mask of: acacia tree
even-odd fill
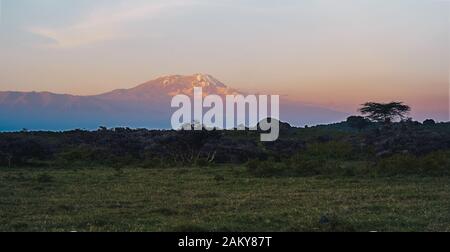
[[[397,119],[404,120],[411,109],[410,107],[402,102],[378,103],[373,102],[369,102],[362,105],[363,107],[359,109],[360,112],[372,121],[387,123],[389,123]]]

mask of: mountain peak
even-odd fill
[[[222,95],[236,94],[241,93],[234,89],[228,87],[223,83],[218,80],[209,74],[198,73],[190,75],[174,75],[166,76],[162,77],[142,85],[149,87],[158,87],[162,88],[166,91],[168,95],[172,96],[180,94],[192,95],[194,87],[199,87],[203,88],[203,95],[213,94]]]
[[[209,74],[199,73],[195,73],[197,74],[187,75],[170,75],[161,77],[156,80],[157,81],[161,83],[164,87],[166,87],[174,85],[185,84],[183,85],[190,84],[187,86],[196,87],[213,87],[226,88],[226,85],[221,82]]]
[[[195,87],[201,87],[204,95],[215,94],[220,96],[242,94],[242,93],[235,89],[228,87],[224,84],[209,74],[196,73],[191,75],[169,75],[160,77],[154,80],[149,81],[133,88],[129,89],[122,89],[103,94],[98,97],[105,99],[134,100],[155,100],[164,99],[164,97],[172,97],[179,94],[192,96]]]

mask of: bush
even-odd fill
[[[353,159],[354,154],[352,146],[350,144],[343,142],[332,141],[325,143],[316,143],[311,145],[303,152],[301,152],[291,158],[289,162],[289,165],[293,171],[292,172],[297,175],[306,176],[319,175],[323,174],[334,175],[341,173],[341,165],[344,161]]]
[[[398,154],[385,158],[384,158],[376,164],[376,171],[377,175],[387,175],[389,176],[401,174],[413,174],[418,172],[419,168],[418,160],[414,155],[408,154]]]
[[[424,174],[435,175],[450,175],[450,151],[436,151],[424,156],[420,159],[421,166],[421,170]]]
[[[347,145],[338,143],[313,144],[308,150],[300,153],[289,159],[281,160],[280,162],[255,160],[249,161],[246,166],[248,172],[253,175],[259,177],[288,176],[343,176],[347,177],[356,176],[386,176],[409,175],[436,176],[450,176],[450,151],[438,151],[422,156],[416,156],[412,154],[398,154],[381,159],[374,163],[364,159],[356,159],[352,160],[350,150]]]
[[[210,161],[209,163],[208,160],[204,158],[200,158],[196,160],[196,163],[195,161],[196,166],[201,167],[206,167],[210,165]]]
[[[92,147],[87,145],[77,145],[79,146],[74,146],[66,148],[65,150],[57,154],[57,158],[60,163],[74,165],[72,164],[91,162],[97,158],[99,158],[98,151]]]
[[[125,155],[117,156],[112,156],[107,160],[106,160],[108,165],[112,166],[114,168],[119,168],[133,166],[138,164],[138,160],[135,158],[130,154],[123,154]]]
[[[281,163],[277,163],[272,161],[261,161],[256,159],[248,162],[246,166],[247,167],[247,171],[251,174],[258,177],[271,177],[278,176],[282,175],[288,171],[287,167]]]
[[[301,155],[296,156],[293,162],[291,162],[291,166],[294,170],[297,175],[308,176],[318,175],[322,173],[320,171],[325,164],[326,163],[322,160],[317,159],[313,157],[309,157],[301,154]]]
[[[141,162],[140,166],[143,168],[159,168],[163,167],[163,165],[161,159],[157,158],[146,158]]]
[[[426,126],[434,126],[436,124],[434,120],[432,119],[427,119],[423,121],[423,125]]]
[[[309,145],[304,153],[300,153],[305,156],[312,157],[323,161],[324,160],[336,159],[341,160],[345,159],[346,160],[352,159],[355,153],[351,144],[345,142],[339,141],[332,141],[324,143],[316,143]]]
[[[365,128],[370,125],[370,121],[368,119],[361,116],[351,116],[347,118],[346,122],[351,128],[355,128],[356,129],[361,130]]]
[[[357,161],[360,156],[357,151],[356,155],[351,144],[345,142],[331,141],[324,143],[316,143],[309,145],[305,151],[302,151],[290,158],[282,159],[278,162],[256,160],[252,160],[247,163],[247,169],[249,173],[259,177],[280,176],[313,176],[317,175],[336,176],[353,176],[366,173],[367,167],[367,162]]]
[[[380,175],[390,176],[397,175],[420,175],[441,176],[445,176],[450,175],[450,151],[437,151],[431,153],[424,156],[415,156],[411,154],[397,154],[387,158],[382,159],[381,161],[376,164],[375,169],[377,174]]]

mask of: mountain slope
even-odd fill
[[[64,130],[77,128],[96,129],[99,125],[111,127],[123,126],[132,127],[161,128],[170,128],[170,116],[174,110],[170,106],[170,102],[173,95],[180,94],[192,95],[194,87],[203,87],[203,95],[216,94],[221,96],[243,94],[237,90],[227,86],[210,75],[200,74],[187,76],[176,75],[161,77],[130,89],[121,89],[94,96],[78,96],[63,94],[56,94],[48,92],[0,92],[0,130],[5,131],[19,130],[23,128],[35,130]],[[305,105],[295,102],[282,100],[280,106],[280,119],[296,125],[325,123],[343,120],[347,114],[328,109]]]
[[[126,100],[131,101],[155,99],[161,98],[161,95],[170,97],[179,94],[193,95],[193,87],[202,87],[204,95],[210,94],[229,95],[241,93],[234,89],[228,87],[210,75],[198,74],[193,74],[195,75],[187,76],[175,75],[162,77],[145,83],[130,89],[120,89],[96,96],[96,97],[108,100]]]

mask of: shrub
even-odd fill
[[[247,167],[247,171],[251,174],[258,177],[269,177],[278,176],[282,175],[288,171],[287,167],[282,163],[278,163],[271,161],[261,161],[256,159],[248,162],[246,166]]]
[[[349,126],[356,129],[361,130],[365,128],[370,125],[370,121],[367,119],[361,116],[349,116],[346,121]]]
[[[112,156],[106,161],[110,163],[108,164],[114,168],[119,168],[131,166],[136,165],[138,162],[138,160],[134,158],[131,154],[123,154],[125,155],[117,156]]]
[[[306,151],[299,153],[291,158],[289,162],[289,167],[291,167],[293,173],[297,175],[308,176],[324,174],[334,175],[340,173],[340,165],[343,161],[352,159],[354,154],[352,146],[350,144],[343,142],[332,141],[325,143],[316,143],[309,145]]]
[[[210,163],[209,163],[207,159],[203,158],[198,158],[200,159],[197,159],[195,163],[197,165],[195,166],[201,167],[205,167],[209,166]]]
[[[298,155],[291,164],[297,175],[307,176],[318,175],[322,172],[320,172],[321,169],[324,165],[324,161],[322,160],[317,159],[313,157],[309,157],[306,155]]]
[[[354,152],[353,148],[352,148],[351,144],[341,141],[332,141],[324,143],[316,143],[309,145],[303,155],[313,157],[317,159],[323,160],[338,159],[352,159]]]
[[[420,169],[419,164],[417,159],[414,155],[408,154],[397,154],[389,157],[384,158],[376,164],[376,171],[377,175],[385,175],[389,176],[403,174],[413,174],[417,173]]]
[[[376,173],[379,175],[385,175],[389,176],[396,175],[419,175],[442,176],[450,175],[450,151],[437,151],[426,155],[418,157],[410,154],[398,154],[382,159],[375,167]]]
[[[309,145],[305,151],[302,151],[290,158],[282,159],[277,162],[271,161],[252,160],[247,163],[247,169],[250,174],[260,177],[281,176],[313,176],[317,175],[338,176],[354,176],[358,174],[364,174],[367,167],[366,162],[359,162],[355,161],[360,157],[358,152],[355,153],[351,144],[341,141],[332,141],[324,143],[316,143]]]
[[[65,150],[57,154],[57,161],[66,165],[71,165],[89,162],[91,162],[93,159],[98,158],[97,152],[93,147],[86,145],[77,145],[79,146],[74,146],[66,148]]]
[[[436,151],[424,156],[420,158],[421,170],[422,174],[435,175],[439,175],[437,176],[446,175],[450,175],[450,151]]]
[[[432,119],[427,119],[423,121],[423,125],[426,126],[434,126],[436,124],[434,120]]]
[[[161,164],[164,163],[160,160],[162,159],[157,158],[146,158],[141,162],[140,166],[143,168],[160,168],[164,165]]]

